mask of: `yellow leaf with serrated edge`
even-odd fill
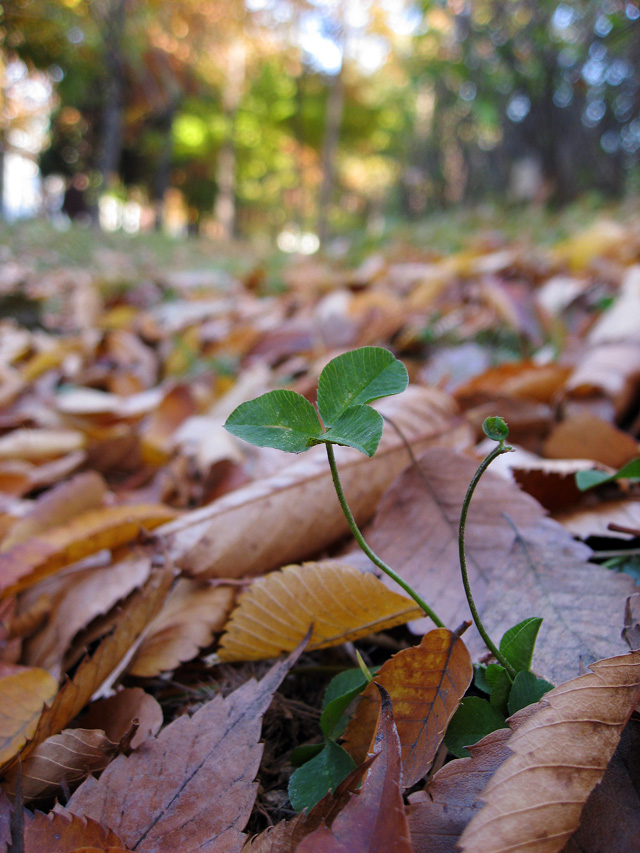
[[[313,624],[313,630],[307,651],[345,643],[423,616],[422,610],[409,598],[388,590],[378,578],[338,561],[329,560],[288,566],[257,581],[243,594],[222,638],[218,658],[225,661],[256,660],[278,656],[295,648]]]

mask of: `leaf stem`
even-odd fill
[[[467,516],[472,496],[481,477],[494,459],[503,454],[513,450],[512,446],[506,445],[503,440],[495,447],[481,463],[474,475],[467,490],[463,503],[460,517],[458,539],[460,564],[464,589],[475,625],[487,647],[513,680],[517,674],[514,668],[494,644],[484,626],[481,620],[473,598],[469,581],[466,561],[465,546],[465,533]]]
[[[335,490],[343,512],[351,532],[362,550],[376,566],[399,585],[418,605],[429,618],[439,627],[445,627],[443,623],[434,612],[413,589],[410,585],[403,580],[397,573],[375,554],[368,545],[359,529],[346,500],[338,472],[332,443],[326,442],[325,444]]]

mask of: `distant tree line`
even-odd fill
[[[215,219],[221,234],[275,233],[288,222],[326,234],[386,217],[418,217],[437,207],[494,196],[504,199],[564,203],[588,190],[617,195],[636,182],[640,141],[640,9],[634,0],[426,0],[388,4],[375,0],[357,5],[286,0],[17,0],[4,6],[4,58],[19,57],[31,67],[46,71],[57,88],[49,145],[40,158],[43,174],[86,175],[90,205],[105,190],[125,194],[135,186],[155,207],[157,224],[161,226],[167,189],[178,188],[186,200],[194,229],[205,218]]]

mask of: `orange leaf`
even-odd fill
[[[581,812],[592,790],[602,778],[640,693],[640,651],[597,662],[591,666],[593,672],[556,687],[538,703],[537,710],[509,737],[508,746],[513,754],[500,766],[482,793],[485,805],[467,826],[460,840],[460,849],[468,853],[490,853],[494,851],[536,849],[542,851],[558,851],[578,828]]]
[[[126,847],[114,832],[104,827],[96,821],[75,816],[60,806],[56,806],[56,811],[47,815],[37,811],[32,817],[27,813],[24,827],[24,853],[76,853],[80,850],[95,850],[104,853],[111,851],[126,851]]]
[[[0,556],[0,594],[4,595],[24,589],[63,567],[103,549],[111,549],[135,539],[142,529],[151,529],[176,516],[175,512],[161,505],[141,505],[137,506],[120,506],[88,511],[78,516],[66,525],[57,527],[13,548]]]
[[[307,649],[317,649],[353,641],[374,632],[388,629],[424,614],[411,599],[388,590],[374,575],[363,573],[341,562],[327,561],[287,567],[253,583],[241,597],[222,638],[218,658],[225,661],[256,660],[277,656],[296,647],[312,625],[314,629]]]
[[[3,663],[0,680],[0,764],[4,764],[11,760],[22,748],[27,740],[34,734],[45,703],[52,701],[58,690],[58,682],[45,670],[38,668],[10,667]]]
[[[382,685],[389,693],[393,706],[393,713],[402,749],[402,785],[406,788],[412,786],[427,773],[444,736],[448,724],[472,680],[473,668],[469,654],[462,640],[446,628],[437,628],[426,634],[419,646],[401,651],[385,663],[375,677],[376,684]],[[363,762],[373,732],[378,711],[378,694],[372,682],[366,688],[345,733],[345,747],[357,763]]]

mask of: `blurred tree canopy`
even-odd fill
[[[438,206],[496,195],[506,200],[568,201],[588,190],[617,195],[636,182],[640,141],[640,7],[632,0],[245,0],[13,0],[3,6],[4,60],[18,57],[30,67],[45,71],[57,89],[49,145],[40,158],[43,173],[86,174],[95,197],[105,189],[124,193],[135,187],[155,205],[159,224],[168,188],[181,190],[195,227],[203,217],[215,217],[221,234],[279,231],[287,223],[323,231],[374,223],[382,216],[419,216]]]

